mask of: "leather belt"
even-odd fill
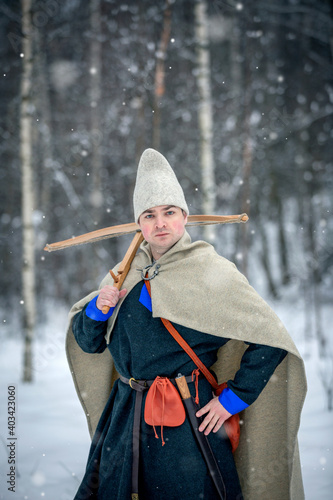
[[[144,391],[145,393],[153,383],[155,380],[137,380],[133,378],[127,378],[121,375],[120,376],[120,381],[130,386],[136,393],[134,413],[133,430],[132,437],[133,435],[132,448],[133,455],[132,460],[132,500],[138,500],[139,464],[139,460],[140,456],[139,452],[140,436],[141,412]],[[187,383],[190,383],[196,379],[190,375],[184,378],[186,378]],[[175,379],[168,379],[173,383],[176,387],[176,383]],[[199,374],[199,379],[201,378],[201,374]]]

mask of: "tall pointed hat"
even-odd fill
[[[137,222],[140,216],[144,211],[156,206],[167,205],[171,205],[179,207],[189,214],[189,210],[185,198],[184,193],[173,170],[165,157],[154,149],[146,149],[141,156],[138,167],[135,189],[134,188],[133,200],[135,220]]]

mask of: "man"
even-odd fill
[[[75,498],[106,499],[112,498],[126,499],[133,493],[139,493],[141,499],[219,498],[187,419],[181,426],[160,428],[164,446],[152,426],[146,423],[144,413],[146,390],[139,413],[139,425],[137,430],[136,408],[141,381],[152,381],[157,377],[175,378],[179,372],[189,377],[197,367],[163,325],[160,318],[170,320],[206,366],[215,370],[220,382],[227,381],[227,387],[219,397],[215,397],[207,380],[202,377],[189,384],[191,393],[199,397],[201,408],[196,415],[204,417],[199,429],[207,436],[224,480],[228,500],[265,500],[303,499],[296,434],[305,393],[304,368],[296,348],[278,318],[229,261],[217,255],[211,246],[203,242],[192,243],[185,229],[188,211],[183,192],[173,171],[165,158],[153,149],[147,149],[140,159],[133,201],[135,216],[145,239],[133,263],[120,293],[107,275],[99,290],[77,303],[71,310],[68,340],[68,357],[82,404],[94,423],[90,423],[90,430],[94,435],[85,475]],[[234,455],[222,424],[232,415],[239,412],[242,417],[240,445]],[[151,297],[147,293],[146,279],[150,281]],[[104,306],[111,307],[108,314],[101,313]],[[106,405],[100,418],[101,407]]]

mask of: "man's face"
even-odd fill
[[[156,260],[167,251],[183,236],[187,219],[187,215],[178,207],[167,205],[154,207],[142,213],[139,218],[139,224],[144,238],[150,245],[153,257]]]

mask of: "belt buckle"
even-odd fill
[[[132,382],[134,382],[139,386],[144,387],[148,387],[149,385],[148,386],[147,380],[137,380],[133,377],[131,377],[128,382],[129,386],[133,389],[136,389],[132,386]]]
[[[132,386],[132,381],[136,382],[137,384],[137,380],[132,377],[129,379],[129,384],[132,389],[134,389]]]

